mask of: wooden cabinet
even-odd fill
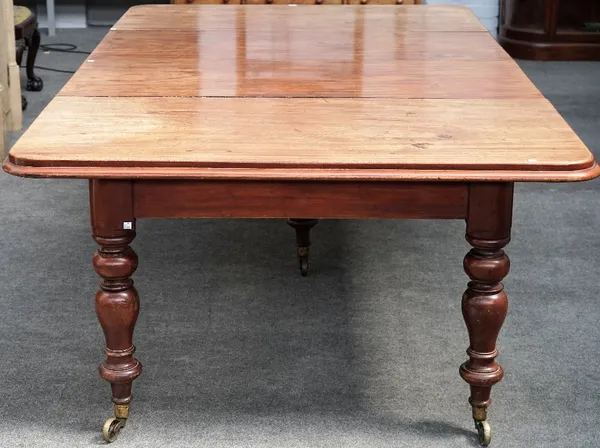
[[[261,4],[335,4],[339,5],[344,4],[361,4],[366,5],[370,4],[385,5],[402,4],[406,5],[413,4],[421,4],[423,0],[172,0],[172,3],[177,4]]]
[[[600,60],[600,0],[502,0],[500,23],[500,43],[511,56],[523,59],[550,60]]]

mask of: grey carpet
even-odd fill
[[[145,373],[135,382],[131,420],[115,447],[468,447],[477,446],[467,401],[469,387],[458,377],[458,365],[464,361],[467,337],[460,311],[460,297],[467,283],[461,264],[468,247],[463,237],[465,224],[453,221],[322,221],[314,230],[311,276],[302,279],[297,272],[293,232],[282,220],[142,220],[134,246],[141,259],[135,278],[143,302],[135,338]],[[111,411],[109,386],[97,376],[97,364],[102,358],[103,338],[92,307],[97,280],[90,263],[94,247],[88,223],[86,183],[81,181],[21,179],[0,174],[0,354],[1,358],[0,447],[87,447],[101,444],[100,427]],[[600,371],[597,360],[600,337],[598,294],[600,259],[600,182],[517,186],[513,239],[508,249],[513,270],[505,282],[511,306],[499,343],[506,378],[494,388],[490,417],[495,447],[599,447]],[[595,153],[600,156],[600,63],[533,63],[522,66]],[[64,83],[68,76],[39,71],[46,84],[42,93],[29,93],[28,124]],[[52,41],[68,41],[90,51],[104,34],[102,28],[83,31],[61,31]],[[84,56],[42,54],[38,65],[76,69]]]

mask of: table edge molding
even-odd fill
[[[594,160],[591,166],[585,168],[566,171],[552,170],[527,171],[509,170],[491,170],[487,169],[477,170],[447,170],[433,169],[429,170],[383,169],[269,168],[148,167],[112,167],[56,166],[46,167],[18,165],[6,157],[2,166],[3,170],[9,174],[22,177],[43,178],[125,179],[184,179],[207,180],[262,180],[285,181],[419,181],[486,182],[574,182],[590,180],[600,176],[600,167]]]

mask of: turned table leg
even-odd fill
[[[486,447],[491,441],[491,428],[487,421],[487,409],[491,402],[491,387],[503,378],[503,368],[494,360],[497,356],[496,341],[507,312],[508,300],[501,281],[509,273],[510,261],[502,249],[509,243],[512,211],[513,184],[473,184],[470,188],[466,238],[473,247],[464,259],[464,268],[471,281],[462,298],[462,311],[468,331],[470,343],[467,353],[469,358],[460,368],[460,375],[470,385],[471,393],[469,400],[481,444]]]
[[[114,404],[114,417],[107,420],[103,428],[103,438],[112,443],[126,423],[132,398],[132,382],[141,374],[142,366],[134,356],[135,348],[132,341],[133,333],[139,310],[139,298],[131,277],[137,267],[137,256],[129,245],[135,237],[135,223],[127,204],[131,197],[130,184],[125,181],[104,181],[92,180],[90,184],[91,214],[94,237],[99,247],[93,258],[94,269],[101,278],[100,287],[95,299],[96,312],[105,336],[106,344],[105,350],[106,360],[100,364],[99,371],[101,376],[110,383],[112,391],[112,400]]]
[[[299,261],[300,271],[302,276],[306,276],[308,273],[309,248],[311,243],[310,238],[310,230],[318,223],[318,219],[301,219],[291,218],[287,221],[290,226],[294,228],[296,232],[296,238],[297,254]]]

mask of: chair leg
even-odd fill
[[[16,63],[18,67],[21,67],[23,55],[25,47],[25,46],[24,42],[20,40],[21,41],[17,41],[16,46]],[[26,98],[23,94],[21,98],[22,100],[22,105],[21,103],[22,111],[26,110],[28,103]]]
[[[287,223],[296,230],[296,237],[297,253],[299,260],[300,271],[302,276],[307,276],[308,272],[308,264],[310,240],[310,230],[318,223],[317,219],[292,219],[288,219]]]
[[[25,46],[22,41],[18,41],[17,43],[16,54],[16,62],[19,67],[21,67],[23,55],[25,47]]]
[[[26,90],[31,91],[41,91],[43,87],[43,82],[41,78],[37,77],[34,73],[34,69],[35,61],[40,44],[41,39],[39,31],[37,27],[36,27],[29,42],[29,46],[28,50],[26,66],[27,82]]]

